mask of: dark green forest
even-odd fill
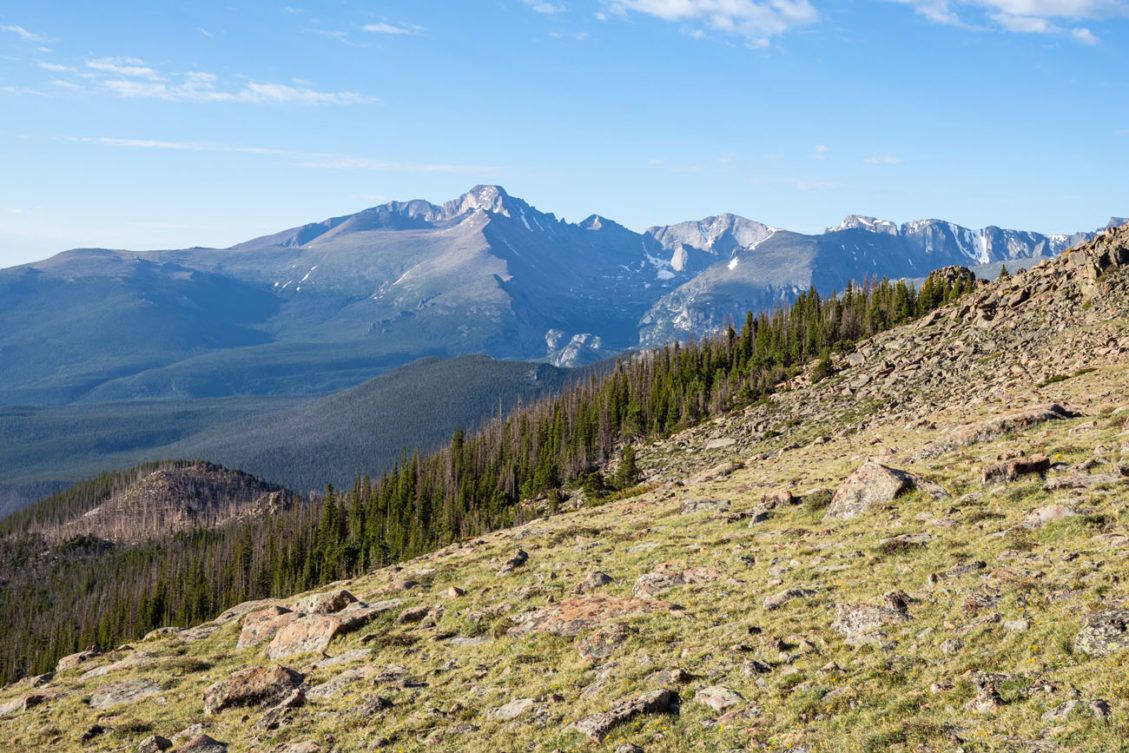
[[[84,513],[144,470],[133,469],[84,482],[0,523],[0,671],[3,681],[50,670],[59,657],[90,645],[111,647],[160,626],[197,624],[244,600],[289,594],[385,565],[552,510],[572,490],[583,488],[589,499],[621,491],[636,483],[633,446],[688,428],[712,416],[761,400],[813,359],[815,379],[832,376],[832,353],[848,351],[860,340],[918,317],[963,294],[973,282],[929,277],[918,290],[899,281],[851,285],[840,294],[822,298],[814,289],[799,295],[792,305],[754,316],[696,342],[631,355],[604,376],[591,375],[554,398],[519,407],[471,434],[457,429],[444,449],[430,454],[404,453],[394,467],[378,478],[360,477],[347,489],[328,489],[323,496],[280,513],[211,530],[199,530],[124,548],[82,537],[50,548],[31,528]],[[617,474],[604,474],[612,460],[621,460]]]

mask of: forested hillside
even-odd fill
[[[110,475],[67,492],[0,526],[0,571],[9,575],[0,594],[0,664],[4,679],[47,670],[59,656],[92,644],[111,646],[160,626],[193,624],[246,599],[291,593],[421,553],[460,538],[480,534],[553,509],[580,488],[590,503],[634,485],[633,444],[664,436],[735,407],[760,401],[815,358],[810,378],[818,380],[832,373],[832,352],[848,350],[854,342],[924,314],[969,290],[975,282],[966,271],[947,268],[928,278],[919,291],[901,282],[852,285],[838,295],[823,299],[815,290],[800,294],[792,306],[745,319],[745,323],[686,346],[674,345],[620,362],[611,374],[584,382],[471,433],[456,430],[447,448],[429,455],[405,454],[395,468],[379,478],[358,477],[350,490],[328,490],[323,500],[214,530],[196,530],[134,547],[113,547],[85,537],[51,549],[26,524],[44,509],[82,511],[109,495],[124,477]]]

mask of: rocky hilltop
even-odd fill
[[[1121,229],[1014,276],[989,284],[910,325],[887,332],[834,359],[829,375],[801,374],[768,400],[639,450],[646,483],[625,500],[545,517],[308,594],[239,605],[202,625],[163,629],[130,646],[95,648],[63,659],[54,672],[0,690],[0,733],[11,750],[340,752],[367,750],[685,751],[1109,751],[1122,749],[1129,730],[1129,684],[1122,669],[1129,643],[1129,328],[1129,230]]]

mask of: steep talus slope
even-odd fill
[[[1123,669],[1129,631],[1129,231],[1120,231],[1022,274],[981,289],[915,324],[888,332],[838,360],[838,373],[815,384],[800,376],[767,402],[638,451],[648,480],[630,499],[541,519],[334,585],[322,594],[241,605],[194,629],[158,631],[134,646],[67,657],[54,675],[17,683],[0,692],[0,735],[17,749],[161,750],[167,737],[179,751],[530,750],[693,750],[868,751],[1119,751],[1129,730],[1129,687]]]

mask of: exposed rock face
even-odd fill
[[[191,738],[183,745],[177,747],[175,753],[226,753],[228,747],[226,743],[216,740],[205,734],[200,734]]]
[[[244,618],[237,646],[240,649],[250,648],[273,639],[280,629],[300,618],[299,614],[283,607],[272,606],[267,608],[247,614]]]
[[[662,569],[640,576],[636,581],[633,591],[636,596],[657,596],[675,587],[695,583],[706,583],[719,579],[722,575],[714,568],[697,567],[679,571],[668,569]]]
[[[534,699],[528,698],[516,699],[492,710],[487,714],[488,718],[506,721],[515,719],[527,713],[534,707],[535,703]]]
[[[1112,609],[1091,614],[1086,619],[1081,630],[1077,634],[1074,641],[1075,650],[1093,656],[1105,656],[1129,648],[1129,609]]]
[[[678,693],[670,690],[657,690],[617,701],[608,711],[586,717],[577,722],[574,726],[594,742],[599,743],[616,727],[629,721],[643,714],[678,713]]]
[[[260,706],[270,705],[281,701],[303,682],[303,676],[294,670],[280,666],[255,667],[235,672],[227,678],[213,685],[205,691],[203,703],[204,713],[210,715],[231,707]]]
[[[147,680],[128,680],[98,688],[91,695],[90,704],[92,708],[106,708],[125,703],[133,703],[160,693],[161,689],[157,684]]]
[[[10,716],[35,707],[50,700],[50,696],[43,694],[32,694],[1,704],[0,705],[0,718]]]
[[[581,658],[590,661],[595,661],[608,658],[628,640],[628,630],[623,625],[616,625],[609,628],[596,630],[584,636],[578,643],[577,648]]]
[[[173,744],[170,740],[158,735],[150,735],[141,742],[137,748],[136,753],[161,753],[171,748]]]
[[[958,447],[990,441],[1026,429],[1044,422],[1074,418],[1080,415],[1054,403],[1047,403],[1016,410],[984,421],[959,427],[940,440],[927,446],[921,454],[924,458],[935,457]]]
[[[1057,504],[1052,504],[1033,511],[1024,518],[1023,525],[1028,528],[1037,528],[1048,524],[1057,522],[1066,518],[1078,515],[1076,511],[1063,505]]]
[[[763,608],[767,611],[772,611],[780,608],[792,601],[813,596],[817,593],[814,589],[804,588],[790,588],[771,595],[765,598],[763,602]]]
[[[835,493],[826,516],[830,519],[846,520],[857,516],[877,505],[886,504],[914,488],[916,484],[915,477],[910,473],[883,465],[872,460],[867,462],[848,477]]]
[[[586,629],[596,627],[608,621],[627,615],[668,611],[673,607],[667,602],[647,599],[614,597],[601,594],[574,597],[524,616],[519,623],[508,632],[513,635],[538,632],[546,632],[564,636],[574,636]]]

